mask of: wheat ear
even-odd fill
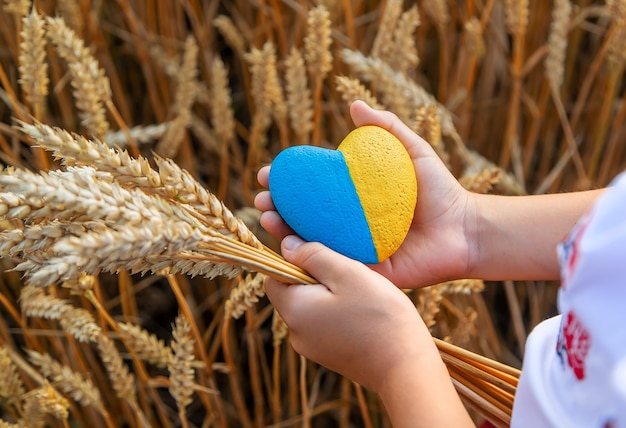
[[[47,381],[42,386],[30,391],[25,395],[24,406],[24,411],[26,426],[35,427],[44,426],[45,422],[45,415],[49,414],[61,420],[66,420],[70,414],[68,410],[70,402],[55,390]]]
[[[337,89],[341,94],[343,99],[348,105],[357,100],[361,100],[368,104],[371,107],[375,109],[384,109],[384,105],[380,104],[374,95],[372,95],[371,91],[364,86],[358,79],[345,76],[337,76],[335,78]]]
[[[172,360],[173,356],[171,348],[165,345],[164,341],[159,339],[153,334],[139,326],[131,323],[124,323],[120,322],[118,325],[123,342],[132,349],[138,358],[146,361],[154,365],[159,368],[165,368]]]
[[[29,0],[4,0],[3,9],[8,13],[15,15],[20,18],[26,16],[32,8],[32,2]]]
[[[25,392],[24,384],[15,364],[6,350],[3,346],[0,346],[0,368],[3,374],[0,378],[0,397],[8,403],[16,402]]]
[[[185,317],[180,313],[175,320],[172,333],[173,339],[171,345],[173,356],[168,365],[170,384],[169,391],[176,401],[179,411],[179,417],[184,427],[188,425],[185,409],[192,401],[193,387],[195,372],[193,368],[194,354],[194,341],[191,336],[191,326]]]
[[[165,157],[174,157],[178,150],[184,138],[184,132],[191,120],[191,108],[196,99],[199,86],[197,79],[198,72],[197,68],[198,46],[195,40],[192,36],[188,36],[185,42],[184,52],[182,62],[176,75],[176,91],[173,112],[176,115],[172,122],[155,148],[156,152]]]
[[[552,16],[552,20],[548,42],[548,53],[545,60],[545,70],[550,84],[559,89],[563,82],[565,57],[566,55],[568,27],[572,10],[572,6],[569,0],[555,0]]]
[[[306,69],[304,59],[299,49],[293,47],[285,60],[285,77],[288,109],[291,126],[295,132],[297,137],[297,144],[307,145],[313,128],[313,113],[312,96],[306,76]]]
[[[415,5],[408,10],[402,13],[396,27],[393,31],[393,43],[390,47],[389,53],[386,60],[389,64],[394,64],[394,68],[400,73],[407,74],[412,69],[418,66],[419,62],[419,57],[415,41],[415,34],[416,29],[420,24],[420,17],[418,7]]]
[[[34,7],[30,13],[22,18],[22,27],[20,49],[20,54],[18,58],[19,66],[20,78],[19,82],[27,101],[32,108],[35,117],[40,118],[45,109],[45,103],[48,92],[49,81],[48,74],[48,65],[46,58],[45,23]]]
[[[47,36],[54,45],[58,54],[67,62],[71,77],[73,93],[82,123],[91,134],[101,138],[109,131],[110,126],[106,116],[106,105],[111,103],[111,94],[110,83],[103,70],[84,43],[66,24],[63,18],[55,18],[47,17]]]
[[[390,59],[389,52],[394,51],[394,33],[397,27],[398,20],[402,12],[403,2],[400,0],[389,0],[384,6],[380,20],[377,30],[376,36],[374,40],[371,52],[372,57],[378,58],[386,61]]]
[[[90,379],[74,371],[69,367],[63,365],[54,359],[47,353],[41,353],[31,350],[27,350],[28,356],[32,364],[39,367],[41,374],[52,381],[55,385],[69,395],[75,401],[84,406],[94,406],[103,416],[107,413],[104,407],[99,391]]]
[[[328,73],[332,68],[332,54],[330,49],[332,44],[330,14],[324,5],[320,5],[309,11],[307,19],[307,31],[304,42],[304,55],[307,67],[312,84],[313,90],[313,102],[314,108],[312,145],[320,145],[321,115],[321,108],[323,81]]]

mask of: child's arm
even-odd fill
[[[559,279],[559,265],[557,257],[556,246],[571,230],[578,220],[591,206],[602,190],[581,192],[517,197],[472,194],[474,210],[473,219],[469,228],[468,239],[472,248],[470,266],[468,277],[490,280],[517,279]]]
[[[290,342],[297,352],[318,363],[349,378],[378,393],[385,405],[394,427],[458,427],[473,426],[452,384],[449,374],[437,351],[431,336],[410,299],[393,284],[364,265],[341,255],[318,243],[305,243],[297,236],[288,236],[282,243],[282,254],[289,261],[300,266],[322,283],[317,285],[286,285],[270,278],[265,284],[267,295],[290,328]]]

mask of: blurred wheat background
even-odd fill
[[[507,194],[546,193],[604,186],[625,166],[626,108],[623,74],[626,57],[626,1],[514,0],[417,1],[199,0],[3,0],[0,6],[0,242],[0,426],[182,427],[386,427],[390,424],[378,399],[354,383],[298,357],[285,339],[287,332],[263,295],[262,274],[271,274],[277,243],[260,228],[252,200],[259,188],[254,174],[286,146],[308,144],[334,148],[353,127],[347,108],[355,98],[392,111],[431,143],[461,183],[473,191]],[[514,367],[520,367],[525,338],[533,326],[555,311],[556,284],[539,282],[484,283],[477,280],[461,280],[408,292],[435,336]],[[478,424],[484,418],[468,404]],[[288,278],[307,278],[295,269]]]

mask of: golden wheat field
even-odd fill
[[[404,1],[333,0],[1,0],[0,9],[0,259],[0,427],[390,427],[379,398],[358,385],[298,356],[289,346],[287,328],[263,295],[263,278],[268,274],[296,284],[314,280],[279,257],[275,240],[260,228],[252,197],[260,190],[255,173],[283,148],[302,143],[333,148],[354,128],[347,109],[356,98],[393,112],[429,142],[464,186],[474,192],[512,194],[560,192],[604,186],[626,165],[626,95],[623,78],[626,55],[626,1],[514,0]],[[485,283],[479,280],[459,280],[407,292],[432,332],[474,421],[507,426],[526,335],[535,324],[555,311],[556,284],[540,282]],[[496,377],[487,379],[463,370],[470,360]]]

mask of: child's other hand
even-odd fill
[[[315,285],[287,285],[272,279],[266,280],[265,287],[268,297],[290,328],[290,342],[298,353],[375,391],[380,392],[386,380],[392,378],[393,373],[415,365],[421,360],[439,358],[431,336],[410,299],[399,289],[383,277],[362,264],[339,254],[319,243],[306,243],[293,234],[283,240],[281,247],[283,256],[289,261],[303,268],[322,283]]]
[[[379,264],[369,266],[374,270],[380,273],[399,287],[406,288],[419,287],[453,279],[467,278],[472,269],[472,260],[470,256],[475,253],[471,240],[467,235],[475,210],[473,206],[474,200],[469,192],[462,188],[433,150],[431,146],[402,123],[397,116],[390,112],[373,110],[363,102],[357,101],[352,104],[350,112],[356,126],[377,125],[391,132],[404,144],[414,164],[418,183],[418,198],[413,222],[404,243],[390,258]],[[271,199],[271,193],[266,191],[258,194],[254,204],[262,211],[261,224],[266,230],[279,239],[294,233],[285,223],[276,211]],[[259,170],[258,179],[263,186],[268,187],[269,166]]]

